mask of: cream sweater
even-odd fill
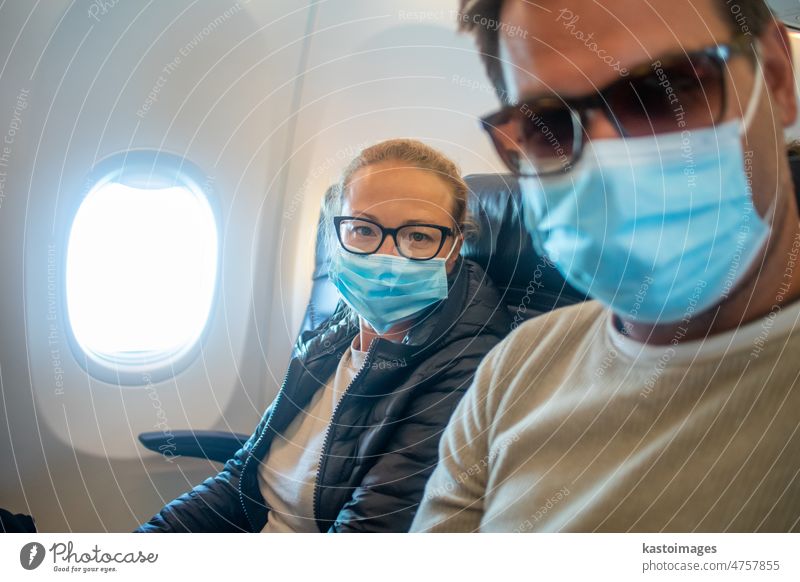
[[[473,385],[458,407],[440,443],[440,463],[431,478],[411,531],[580,532],[673,531],[800,531],[800,389],[800,302],[778,308],[766,318],[706,339],[657,347],[634,342],[614,329],[609,312],[594,301],[549,313],[524,324],[492,351],[479,368]]]
[[[335,372],[326,384],[318,389],[305,409],[297,415],[284,433],[276,436],[260,466],[258,476],[260,491],[270,509],[267,522],[261,533],[320,533],[314,515],[313,496],[325,438],[330,427],[333,414],[339,402],[365,361],[366,353],[351,346],[343,355]]]

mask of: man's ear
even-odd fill
[[[767,24],[766,30],[760,37],[762,64],[766,83],[769,90],[772,103],[777,106],[781,124],[785,127],[789,127],[795,123],[798,111],[795,78],[794,74],[791,41],[788,31],[784,25],[773,19]]]

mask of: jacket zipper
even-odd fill
[[[246,518],[252,531],[256,529],[246,507],[242,486],[246,469],[249,462],[255,451],[266,433],[272,419],[283,395],[285,390],[291,369],[291,362],[286,373],[284,379],[266,423],[263,428],[258,438],[246,458],[241,471],[238,486],[240,503],[243,509]]]
[[[269,417],[253,447],[245,460],[240,473],[238,488],[240,503],[251,530],[255,531],[255,526],[247,509],[242,488],[245,472],[250,459],[264,437],[283,396],[285,391],[291,370],[291,364],[294,360],[293,358],[290,363],[273,406]],[[325,355],[321,354],[313,358],[309,358],[305,363],[308,364]],[[344,346],[345,342],[338,342],[331,349],[337,348],[340,343]],[[348,337],[347,342],[352,341]]]
[[[318,512],[321,499],[321,495],[320,478],[327,463],[327,451],[330,444],[330,436],[336,421],[339,410],[343,401],[371,363],[371,359],[375,352],[378,341],[372,341],[365,357],[364,362],[339,400],[334,410],[324,438],[320,461],[315,478],[314,492],[312,508],[314,517],[320,532],[324,533],[319,526],[320,518]]]

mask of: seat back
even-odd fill
[[[474,174],[464,178],[470,190],[468,208],[479,229],[477,235],[464,242],[461,255],[481,265],[501,292],[502,301],[516,324],[547,311],[584,300],[585,296],[569,286],[554,266],[535,251],[522,219],[519,187],[516,179],[510,175],[494,174]],[[329,256],[320,228],[317,240],[311,294],[300,333],[316,327],[331,315],[339,299],[338,292],[328,278]]]
[[[501,292],[504,303],[516,324],[549,311],[585,300],[586,296],[570,286],[553,264],[534,250],[531,238],[524,225],[519,184],[514,176],[498,174],[474,174],[464,178],[470,188],[469,211],[479,227],[478,235],[465,241],[461,254],[481,265]]]

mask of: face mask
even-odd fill
[[[455,247],[455,244],[446,258],[435,258],[424,261],[415,261],[399,256],[379,254],[359,255],[348,252],[339,247],[332,259],[329,271],[329,277],[347,304],[359,314],[378,334],[384,334],[395,325],[413,317],[429,306],[447,297],[448,291],[446,262]]]
[[[754,88],[744,118],[710,127],[648,137],[593,141],[574,170],[565,176],[520,179],[525,223],[539,252],[549,257],[573,286],[604,303],[624,319],[648,323],[680,321],[716,305],[731,292],[755,259],[769,234],[769,227],[753,207],[741,138],[755,114],[763,87],[763,74],[758,63]]]

